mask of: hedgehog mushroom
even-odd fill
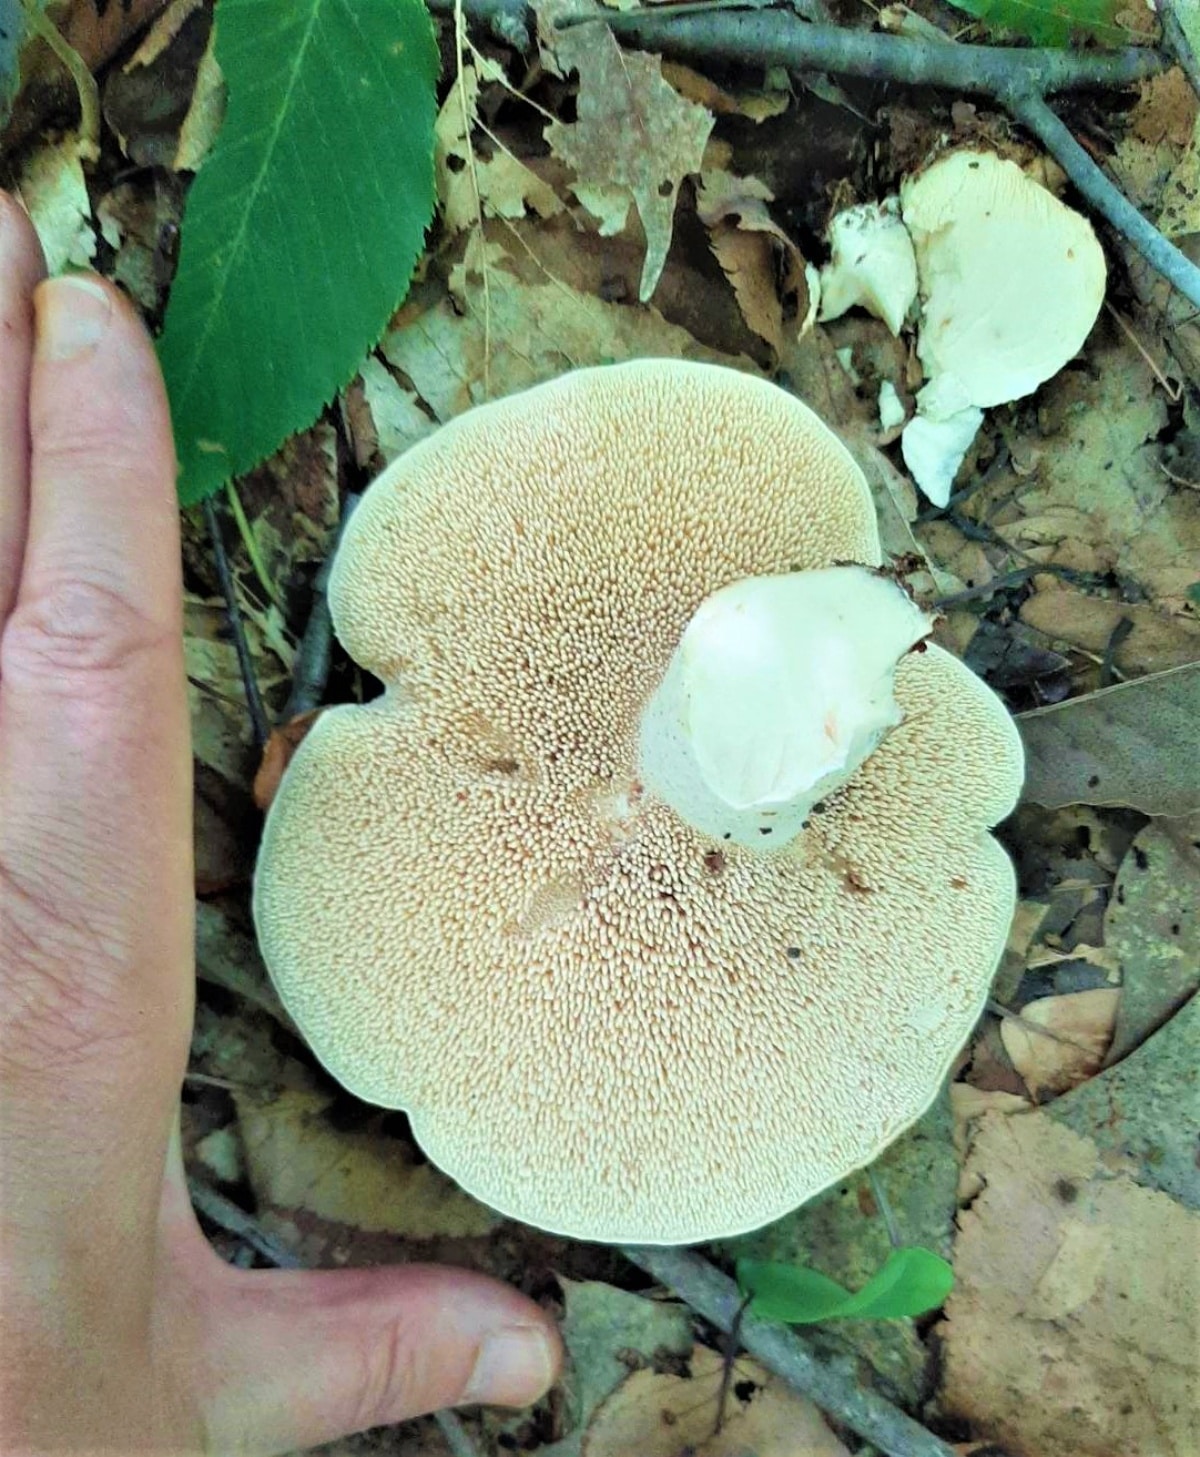
[[[867,484],[844,448],[808,408],[772,385],[715,366],[654,360],[580,371],[464,415],[399,458],[372,487],[351,520],[331,578],[331,607],[346,650],[387,687],[373,703],[326,710],[293,759],[268,817],[255,885],[255,915],[266,960],[284,1003],[329,1071],[364,1100],[407,1110],[415,1137],[433,1162],[494,1209],[561,1234],[594,1240],[676,1244],[734,1235],[776,1218],[870,1160],[928,1108],[982,1007],[1014,907],[1012,867],[987,829],[1011,809],[1021,778],[1019,738],[997,698],[957,660],[924,641],[929,621],[877,567],[881,556]]]

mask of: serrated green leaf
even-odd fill
[[[939,1307],[951,1290],[954,1276],[948,1263],[932,1251],[915,1246],[892,1250],[884,1264],[861,1290],[854,1294],[811,1268],[766,1261],[741,1260],[737,1265],[737,1280],[744,1293],[753,1297],[751,1307],[755,1315],[792,1324],[804,1324],[835,1319],[893,1319],[916,1316]]]
[[[181,501],[193,504],[265,457],[296,431],[307,426],[357,368],[404,297],[434,204],[433,134],[438,53],[424,0],[219,0],[214,50],[228,89],[227,115],[212,153],[193,184],[183,227],[181,257],[158,349],[174,418]]]
[[[1118,25],[1116,17],[1127,5],[1127,0],[950,0],[956,8],[982,21],[991,29],[1008,31],[1044,46],[1065,46],[1078,39],[1089,38],[1114,46],[1128,44],[1128,32]]]

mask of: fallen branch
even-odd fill
[[[741,1346],[768,1370],[890,1457],[954,1457],[953,1449],[891,1403],[820,1361],[803,1341],[785,1327],[745,1314],[741,1324]],[[733,1330],[743,1299],[735,1283],[691,1250],[666,1247],[621,1247],[624,1256],[677,1294],[687,1305],[724,1333]]]
[[[1158,0],[1158,12],[1163,34],[1164,43],[1179,64],[1194,90],[1200,96],[1200,64],[1184,30],[1177,12],[1177,0]]]
[[[1032,131],[1061,165],[1089,204],[1193,305],[1200,309],[1200,270],[1135,209],[1048,107],[1046,96],[1077,88],[1122,88],[1162,72],[1170,62],[1161,53],[1144,47],[1105,52],[967,45],[813,24],[780,9],[733,10],[718,0],[713,5],[695,4],[621,12],[591,12],[560,20],[559,27],[600,23],[645,47],[695,58],[714,57],[760,66],[819,71],[901,84],[929,86],[991,98]],[[463,0],[467,15],[511,26],[527,13],[522,0]],[[447,9],[449,0],[430,0],[434,11]]]

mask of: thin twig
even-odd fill
[[[901,1248],[902,1241],[897,1223],[885,1190],[882,1180],[879,1176],[874,1165],[870,1165],[866,1170],[876,1204],[883,1219],[889,1242],[893,1249]]]
[[[452,1410],[442,1409],[433,1413],[434,1419],[440,1430],[452,1457],[480,1457],[479,1450],[459,1417]]]
[[[251,1215],[199,1180],[188,1177],[188,1187],[192,1202],[197,1211],[211,1223],[240,1239],[269,1264],[282,1269],[304,1269],[306,1265],[287,1246],[263,1229]],[[449,1409],[432,1413],[453,1457],[481,1457],[459,1417]]]
[[[199,1213],[211,1222],[251,1247],[267,1262],[279,1268],[290,1269],[302,1269],[302,1261],[281,1242],[267,1232],[248,1214],[235,1204],[199,1180],[189,1177],[188,1186],[193,1205]]]
[[[328,585],[336,552],[349,519],[361,498],[358,493],[349,493],[344,502],[336,534],[324,561],[316,574],[313,584],[313,599],[308,620],[293,662],[291,691],[283,715],[284,723],[323,704],[332,660],[333,626],[328,600]]]
[[[219,519],[213,500],[210,496],[204,500],[202,509],[213,550],[214,558],[245,691],[247,706],[257,747],[261,749],[266,743],[270,733],[270,726],[255,676],[253,663],[237,598],[236,588],[225,547]]]
[[[1110,223],[1152,267],[1196,307],[1200,309],[1200,269],[1166,238],[1112,183],[1041,96],[1017,87],[997,98],[1013,116],[1033,132],[1064,169],[1073,184],[1094,209]]]
[[[1025,49],[960,44],[811,24],[783,10],[726,11],[675,18],[658,7],[622,12],[605,10],[560,20],[557,27],[602,22],[617,33],[633,35],[652,48],[804,70],[821,70],[912,85],[925,85],[1000,98],[1016,85],[1040,95],[1085,87],[1124,87],[1160,72],[1168,65],[1164,57],[1148,48],[1128,48],[1104,54],[1055,48]]]
[[[890,1457],[953,1457],[953,1449],[879,1394],[858,1385],[841,1372],[818,1359],[809,1346],[787,1328],[746,1313],[740,1334],[742,1347],[770,1371]],[[692,1251],[682,1248],[635,1246],[621,1248],[626,1257],[671,1290],[712,1325],[727,1333],[732,1330],[743,1298],[734,1282]]]
[[[1179,19],[1177,11],[1177,0],[1158,0],[1158,13],[1163,32],[1164,43],[1180,66],[1195,92],[1200,96],[1200,64]],[[1188,4],[1196,0],[1187,0]]]

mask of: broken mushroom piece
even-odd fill
[[[952,378],[960,388],[964,405],[986,408],[1022,398],[1059,371],[1082,348],[1103,303],[1106,280],[1105,258],[1088,219],[1065,205],[1013,163],[989,152],[955,151],[904,182],[901,191],[902,216],[915,248],[922,303],[918,353],[928,379]]]
[[[776,1218],[873,1158],[928,1107],[982,1007],[1014,907],[1012,867],[987,829],[1011,809],[1022,774],[1019,740],[998,699],[958,661],[934,647],[909,652],[928,624],[895,586],[846,562],[877,566],[880,550],[868,488],[846,450],[806,406],[764,381],[712,366],[653,360],[579,372],[470,412],[408,451],[372,486],[350,522],[331,577],[330,606],[347,651],[387,686],[375,702],[326,710],[294,757],[268,816],[254,890],[262,951],[284,1002],[325,1067],[364,1100],[408,1110],[414,1135],[431,1160],[488,1205],[541,1228],[592,1240],[683,1243],[737,1234]],[[657,715],[679,710],[702,784],[734,805],[727,828],[652,783]],[[810,797],[825,779],[835,786],[788,838],[741,832],[770,796]],[[747,699],[742,706],[719,703],[723,675]]]
[[[785,575],[751,577],[724,587],[702,603],[686,627],[672,660],[644,715],[640,735],[640,773],[647,789],[675,808],[688,823],[716,838],[759,849],[762,836],[774,836],[778,846],[800,833],[816,803],[842,787],[902,716],[892,692],[897,661],[928,634],[933,624],[897,583],[864,567],[842,566]]]
[[[1023,398],[1060,370],[1082,348],[1103,303],[1106,280],[1105,258],[1088,219],[1066,206],[1012,162],[986,152],[956,151],[943,157],[901,186],[902,217],[915,249],[921,296],[918,354],[929,381],[917,396],[917,413],[902,432],[902,452],[914,479],[934,504],[945,507],[958,468],[982,420],[982,409]]]
[[[898,199],[890,197],[880,204],[860,204],[838,212],[827,230],[832,260],[820,270],[820,322],[838,319],[851,308],[859,305],[886,324],[893,335],[898,335],[918,293],[917,269],[912,240],[899,215]]]

